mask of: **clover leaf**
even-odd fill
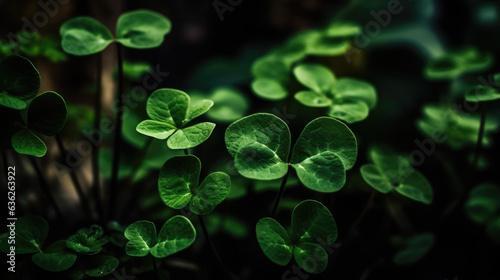
[[[401,156],[390,150],[377,147],[372,147],[369,151],[369,157],[373,163],[363,165],[360,170],[362,176],[366,183],[378,191],[383,193],[387,193],[393,190],[409,198],[427,204],[431,204],[433,197],[433,193],[430,184],[423,175],[412,167],[407,157]]]
[[[213,102],[207,99],[201,100],[192,104],[190,98],[186,93],[179,90],[171,89],[159,89],[152,93],[147,102],[147,114],[152,119],[143,121],[137,125],[137,131],[142,134],[162,140],[166,139],[168,147],[172,149],[186,149],[198,146],[209,138],[215,126],[215,123],[206,122],[200,123],[190,126],[185,126],[193,119],[207,112],[213,106]]]
[[[42,252],[37,253],[32,256],[32,261],[41,268],[48,271],[53,272],[59,272],[64,271],[70,268],[75,262],[77,258],[76,254],[68,250],[65,240],[60,240],[55,242],[50,245]]]
[[[71,54],[81,56],[88,55],[100,52],[114,41],[118,42],[125,46],[138,49],[153,48],[159,46],[163,41],[163,37],[171,31],[171,23],[167,18],[160,14],[152,11],[144,10],[137,10],[122,14],[118,19],[116,30],[116,37],[114,37],[108,29],[98,21],[90,17],[80,17],[74,18],[64,23],[60,29],[60,34],[62,38],[62,46],[64,51]]]
[[[256,231],[257,239],[262,250],[267,257],[275,263],[282,266],[286,266],[290,261],[293,256],[298,265],[306,271],[310,273],[322,273],[326,268],[328,260],[328,254],[322,246],[333,243],[337,239],[338,233],[336,223],[331,213],[324,205],[317,201],[311,200],[306,200],[296,205],[292,213],[291,238],[281,224],[272,218],[266,217],[259,220],[256,226]]]
[[[458,111],[452,109],[448,107],[430,104],[424,106],[422,110],[424,117],[418,120],[416,124],[418,129],[424,134],[432,139],[441,135],[447,136],[442,140],[453,149],[460,149],[468,145],[472,145],[476,144],[480,125],[480,117],[478,116],[462,114]],[[498,130],[499,124],[495,118],[488,118],[485,123],[483,142],[483,146],[488,146],[491,142],[490,136],[488,135]]]
[[[304,128],[295,145],[289,158],[291,142],[289,128],[282,120],[271,114],[258,113],[241,119],[231,124],[227,129],[225,135],[226,147],[235,160],[235,166],[239,173],[247,178],[261,180],[270,180],[282,178],[288,171],[290,167],[295,169],[299,179],[306,187],[319,192],[335,192],[342,188],[345,183],[345,171],[353,167],[357,154],[357,144],[354,135],[345,124],[333,118],[327,117],[318,118],[312,121]]]
[[[496,89],[492,87],[488,86],[480,85],[476,85],[467,91],[465,97],[467,101],[472,102],[485,102],[500,99],[500,92]],[[496,84],[500,83],[500,73],[495,73],[497,74],[493,75],[493,80]]]
[[[21,110],[27,107],[25,101],[34,97],[38,92],[40,84],[40,74],[30,61],[23,57],[16,55],[9,55],[0,60],[0,105],[9,108],[17,110]]]
[[[421,234],[417,234],[410,237],[403,237],[399,236],[393,237],[391,241],[398,247],[403,248],[397,252],[393,259],[396,264],[403,265],[411,264],[416,262],[423,258],[431,249],[434,243],[435,238],[433,233],[425,233]]]
[[[41,252],[43,251],[41,249],[47,237],[49,227],[46,221],[42,218],[38,216],[34,216],[30,215],[19,218],[15,223],[15,230],[16,234],[15,239],[15,244],[16,254],[25,254]],[[10,246],[8,241],[9,237],[9,231],[0,236],[0,247],[3,252],[10,252]]]
[[[158,186],[161,199],[168,206],[175,209],[181,209],[189,204],[190,210],[197,215],[206,215],[212,212],[226,197],[230,190],[231,182],[230,178],[227,174],[220,172],[215,172],[210,174],[199,184],[199,179],[201,168],[201,162],[196,156],[190,155],[173,157],[166,161],[161,170],[158,182]]]
[[[11,145],[17,153],[41,157],[45,155],[47,149],[44,143],[35,133],[36,132],[49,136],[59,133],[65,125],[67,117],[67,107],[63,98],[57,93],[49,91],[38,95],[31,101],[27,109],[27,117],[20,126],[19,130],[12,135],[11,140]]]
[[[196,236],[196,232],[192,224],[185,216],[178,215],[171,218],[165,222],[157,237],[156,227],[152,222],[143,220],[144,221],[138,221],[128,226],[124,233],[125,237],[130,241],[126,245],[126,253],[130,256],[141,257],[150,254],[157,258],[163,258],[185,249],[191,245],[194,241]]]
[[[106,236],[103,236],[104,232],[103,228],[97,225],[93,225],[89,228],[83,228],[78,230],[76,234],[69,237],[66,241],[67,247],[75,251],[76,252],[89,255],[93,255],[98,253],[102,250],[102,246],[110,241]]]
[[[206,114],[207,117],[217,122],[231,122],[236,120],[244,116],[249,106],[248,101],[243,93],[236,88],[223,86],[224,87],[218,87],[212,90],[208,95],[204,94],[197,94],[195,95],[191,94],[191,101],[196,102],[206,97],[214,102],[213,106]]]
[[[349,123],[357,122],[365,119],[368,115],[369,111],[375,107],[377,100],[376,90],[370,84],[356,79],[348,78],[342,78],[337,80],[333,73],[327,68],[318,64],[302,64],[295,67],[293,71],[298,81],[310,90],[300,91],[295,94],[295,98],[305,106],[314,107],[329,107],[328,115],[345,121]]]
[[[476,47],[467,47],[459,50],[450,52],[429,61],[425,68],[425,76],[429,79],[435,80],[452,79],[461,76],[462,74],[482,71],[490,68],[493,63],[493,56],[488,53],[479,51]]]

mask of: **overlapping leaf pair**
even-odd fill
[[[465,204],[466,212],[470,219],[476,223],[486,225],[486,234],[495,242],[500,244],[500,188],[494,185],[485,183],[487,184],[482,184],[472,189],[469,194],[469,197]]]
[[[15,55],[11,55],[4,58],[0,61],[0,115],[2,119],[6,120],[4,130],[1,139],[1,148],[8,148],[12,147],[18,153],[40,157],[45,155],[47,149],[44,143],[35,133],[52,136],[58,133],[64,127],[67,116],[67,108],[64,99],[57,93],[50,91],[37,95],[40,84],[40,76],[38,72],[31,62],[25,58]]]
[[[291,238],[279,222],[272,218],[266,217],[258,221],[256,228],[257,240],[264,253],[270,260],[279,265],[284,266],[288,264],[293,256],[298,265],[306,271],[310,273],[320,273],[325,270],[328,262],[328,254],[322,246],[328,245],[332,243],[337,239],[338,233],[336,223],[333,216],[327,208],[319,202],[312,200],[306,200],[297,205],[292,212],[291,231]]]
[[[347,126],[338,120],[328,117],[320,117],[310,122],[304,129],[292,150],[290,160],[289,158],[291,143],[290,131],[286,123],[274,115],[262,113],[258,113],[241,119],[231,124],[227,129],[225,135],[226,147],[235,160],[235,166],[240,174],[250,179],[267,180],[282,178],[289,170],[290,166],[295,169],[300,180],[306,187],[319,192],[336,192],[344,186],[346,178],[345,172],[353,167],[357,156],[357,144],[355,136]]]

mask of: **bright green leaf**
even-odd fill
[[[313,91],[300,91],[295,94],[295,99],[306,106],[313,107],[327,107],[331,105],[333,101],[324,94]]]
[[[335,99],[334,103],[337,102],[346,103],[353,102],[358,102],[363,101],[371,109],[375,108],[377,101],[377,96],[375,88],[369,83],[359,80],[351,78],[341,78],[334,84],[331,91]]]
[[[275,220],[271,218],[267,217],[259,220],[256,226],[256,231],[257,239],[261,249],[268,258],[275,263],[279,265],[284,266],[288,264],[292,258],[292,254],[293,246],[291,242],[290,238],[284,228]]]
[[[352,123],[357,122],[363,120],[368,116],[369,112],[369,108],[367,104],[362,102],[349,103],[345,103],[335,104],[335,101],[333,101],[333,105],[329,108],[328,113],[329,116],[337,118],[343,120],[348,123]]]
[[[126,251],[127,255],[131,256],[140,257],[145,256],[149,253],[151,249],[156,243],[156,227],[152,222],[143,220],[135,222],[126,228],[124,235],[129,241],[126,245]]]
[[[132,48],[142,49],[149,48],[159,47],[163,41],[165,35],[169,33],[171,29],[171,23],[169,19],[162,15],[156,12],[145,10],[137,10],[122,14],[117,21],[116,34],[117,41],[126,46]]]
[[[78,17],[69,20],[62,25],[60,29],[60,34],[62,38],[62,46],[64,51],[71,54],[81,56],[88,55],[101,52],[103,50],[113,41],[113,36],[107,28],[95,19],[90,17]]]
[[[148,99],[147,104],[147,112],[149,117],[154,120],[168,123],[178,128],[182,127],[184,123],[190,103],[190,98],[185,92],[174,89],[160,89],[155,91],[154,91]]]
[[[171,158],[166,161],[160,172],[158,183],[160,196],[163,202],[168,206],[175,209],[180,209],[188,205],[193,195],[191,189],[198,185],[199,176],[201,168],[201,164],[198,158],[189,154],[188,156],[179,156]]]
[[[299,244],[295,246],[294,251],[294,258],[298,265],[307,272],[317,274],[322,273],[326,269],[328,262],[328,255],[324,248],[320,244],[304,242]]]
[[[465,97],[467,101],[472,102],[482,102],[495,100],[500,99],[500,94],[496,89],[489,87],[481,85],[478,85],[474,87],[467,91]]]
[[[214,123],[207,122],[203,122],[198,124],[177,130],[173,135],[168,138],[167,144],[170,149],[187,149],[195,147],[206,141],[210,136],[212,132],[215,127]]]
[[[20,154],[24,154],[33,156],[37,157],[41,157],[45,155],[47,149],[43,141],[37,136],[29,130],[24,129],[17,132],[13,135],[11,140],[12,146],[15,151]]]
[[[212,119],[216,121],[223,122],[228,122],[236,120],[244,116],[249,106],[247,101],[243,93],[238,90],[234,88],[226,87],[219,87],[213,91],[209,98],[214,101],[214,106],[207,112],[207,116]]]
[[[297,205],[292,212],[292,234],[291,239],[294,244],[306,242],[324,244],[328,244],[333,242],[337,239],[338,233],[335,219],[328,209],[322,204],[313,200],[305,200]]]
[[[230,177],[226,174],[221,172],[215,172],[210,174],[202,181],[200,185],[193,190],[194,194],[190,202],[190,210],[194,213],[198,215],[206,215],[212,212],[215,208],[218,205],[226,198],[229,193],[231,186],[231,181]]]
[[[300,83],[318,93],[325,92],[329,91],[336,80],[334,74],[326,67],[322,65],[316,64],[302,64],[295,67],[293,71],[295,76]]]
[[[259,97],[270,100],[280,100],[285,98],[288,94],[288,93],[283,84],[276,80],[267,78],[258,78],[253,81],[251,85],[252,89]]]
[[[245,177],[250,179],[269,180],[277,179],[282,177],[288,172],[288,164],[281,159],[276,152],[275,152],[268,147],[258,142],[256,142],[239,149],[235,157],[235,166],[240,174]]]
[[[177,128],[171,124],[165,122],[153,120],[145,120],[138,124],[136,130],[140,133],[144,135],[156,138],[161,140],[166,139],[170,136],[175,132]]]
[[[151,253],[154,257],[159,258],[164,258],[185,249],[191,245],[195,240],[196,236],[196,232],[194,228],[189,219],[181,215],[177,215],[167,220],[161,229],[158,235],[156,245],[151,249]]]
[[[183,122],[186,123],[203,114],[210,110],[214,104],[213,100],[204,99],[194,103],[196,102],[191,102],[191,104],[187,113],[186,120]]]

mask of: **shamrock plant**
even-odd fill
[[[481,51],[474,47],[467,47],[455,51],[449,52],[443,55],[429,61],[424,70],[426,78],[434,80],[448,80],[456,78],[464,74],[469,73],[478,72],[486,70],[492,66],[494,59],[491,54]]]
[[[336,241],[338,235],[337,226],[334,218],[330,212],[324,205],[317,201],[313,200],[305,200],[297,205],[293,210],[291,221],[291,231],[289,235],[282,225],[273,218],[267,217],[260,219],[256,226],[256,231],[257,239],[262,250],[269,259],[278,265],[285,266],[290,262],[293,256],[295,261],[301,268],[310,273],[321,273],[326,269],[328,262],[328,254],[322,246],[330,244]]]
[[[196,156],[190,155],[174,157],[168,160],[161,169],[158,181],[159,194],[163,202],[168,206],[175,209],[181,209],[189,205],[190,210],[197,215],[206,215],[212,212],[226,197],[230,191],[231,183],[230,177],[226,174],[222,172],[215,172],[210,174],[199,184],[199,179],[201,168],[201,162]]]
[[[408,157],[404,157],[397,154],[390,150],[377,147],[372,147],[369,151],[369,157],[373,163],[363,165],[360,170],[362,176],[366,183],[367,183],[376,190],[382,193],[386,193],[394,191],[413,200],[427,204],[431,204],[433,197],[433,192],[429,182],[421,173],[413,168],[409,162]]]
[[[207,140],[215,127],[215,123],[204,122],[193,125],[188,125],[192,120],[208,111],[213,105],[212,100],[204,99],[192,104],[190,98],[185,92],[174,89],[159,89],[152,93],[147,102],[147,114],[152,119],[143,121],[137,125],[137,131],[143,134],[157,139],[166,140],[167,146],[171,149],[187,149],[195,147]]]
[[[465,209],[468,216],[471,220],[478,224],[486,225],[486,234],[496,243],[500,244],[500,239],[499,235],[500,229],[500,188],[494,185],[485,183],[475,187],[470,191],[469,196],[465,204]]]
[[[2,91],[0,94],[0,111],[7,121],[5,125],[5,129],[6,133],[2,135],[2,148],[8,148],[12,147],[17,153],[40,157],[44,156],[47,150],[45,144],[37,135],[37,133],[49,136],[53,136],[59,133],[64,126],[67,118],[67,107],[63,98],[55,92],[49,91],[36,95],[39,89],[40,83],[40,75],[36,69],[28,59],[15,55],[11,55],[4,58],[0,63],[0,73],[2,73],[2,78],[0,78],[0,88]]]
[[[108,243],[109,239],[105,236],[103,228],[97,225],[93,225],[89,228],[83,228],[78,230],[76,234],[69,237],[66,241],[67,247],[73,250],[78,253],[89,255],[93,255],[97,254],[102,251],[102,246]]]
[[[194,242],[196,236],[196,232],[189,219],[183,216],[177,215],[166,221],[157,235],[157,232],[154,223],[144,220],[135,222],[127,227],[124,233],[125,237],[130,241],[126,245],[126,252],[129,256],[140,257],[146,256],[150,253],[154,258],[164,258],[188,247]]]
[[[368,83],[356,79],[348,78],[342,78],[337,80],[334,74],[327,67],[317,64],[302,64],[295,67],[293,71],[295,76],[300,83],[308,88],[308,90],[300,91],[295,94],[295,98],[304,105],[311,107],[329,107],[328,115],[345,121],[349,123],[357,122],[365,119],[368,115],[369,111],[375,107],[377,100],[376,92],[373,86]]]
[[[152,48],[159,46],[163,41],[163,37],[171,31],[171,23],[167,18],[160,14],[152,11],[144,10],[137,10],[122,14],[118,19],[117,23],[115,36],[103,25],[98,21],[90,17],[79,17],[71,19],[62,25],[60,29],[60,34],[62,38],[62,48],[68,53],[79,56],[88,55],[100,52],[113,42],[117,42],[127,47],[139,49]]]
[[[48,234],[49,227],[46,221],[42,218],[38,216],[25,216],[18,219],[15,224],[16,229],[15,246],[15,254],[33,254],[31,258],[34,263],[41,268],[53,272],[58,272],[67,270],[74,264],[77,258],[77,255],[66,247],[65,240],[60,240],[55,242],[43,249],[43,246]],[[7,241],[9,237],[7,232],[0,236],[0,247],[3,252],[11,252],[11,246]]]
[[[288,174],[291,167],[295,169],[300,180],[306,187],[319,192],[336,192],[344,186],[346,178],[346,171],[352,168],[356,160],[357,154],[357,145],[356,138],[348,127],[338,120],[328,117],[320,117],[310,122],[303,130],[290,154],[291,144],[290,130],[284,121],[271,114],[257,113],[241,119],[231,124],[227,129],[225,135],[226,147],[235,160],[235,166],[239,173],[245,177],[252,179],[265,180],[271,180],[281,178]]]

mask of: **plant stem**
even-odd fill
[[[92,221],[92,216],[90,206],[89,208],[89,203],[84,193],[81,185],[76,175],[75,170],[72,170],[69,174],[80,201],[80,203],[86,216],[87,215]],[[67,152],[62,141],[61,137],[57,133],[55,136],[58,148],[61,155],[66,156]]]
[[[476,171],[477,166],[479,158],[479,156],[482,145],[484,134],[487,110],[486,109],[486,103],[481,103],[481,115],[479,131],[477,140],[474,152],[474,156],[471,165],[471,170],[472,172]]]
[[[99,143],[95,143],[92,152],[92,172],[93,176],[92,191],[94,197],[98,218],[102,223],[103,215],[103,210],[101,194],[100,186],[99,165]],[[97,81],[95,97],[94,106],[94,111],[95,113],[93,127],[93,132],[99,133],[100,139],[103,137],[100,128],[102,101],[102,52],[97,55]]]
[[[385,203],[388,211],[394,219],[400,228],[407,234],[413,234],[414,230],[403,210],[400,204],[396,202],[395,202],[389,198],[386,198]]]
[[[225,272],[227,279],[231,280],[235,279],[231,274],[225,265],[223,261],[217,251],[209,235],[207,230],[202,216],[201,215],[197,215],[199,219],[200,224],[206,240],[207,240],[212,251],[219,264],[220,268]]]
[[[53,207],[59,219],[64,222],[65,220],[63,215],[62,212],[57,204],[55,199],[48,186],[48,184],[45,179],[42,171],[38,165],[36,161],[32,156],[28,156],[29,159],[39,179],[40,187],[41,185],[42,190],[45,194],[49,200],[49,201]]]
[[[289,164],[287,172],[283,178],[281,183],[280,188],[275,198],[275,199],[271,215],[271,217],[275,217],[277,212],[280,200],[284,192],[286,184],[290,171],[291,169]]]
[[[116,117],[116,129],[114,137],[114,144],[112,166],[112,171],[109,192],[109,203],[108,214],[109,218],[113,218],[116,205],[117,189],[118,181],[119,163],[121,143],[121,137],[122,129],[124,100],[125,96],[123,88],[123,58],[121,46],[119,43],[116,43],[116,48],[118,64],[118,99]]]
[[[156,260],[151,254],[151,258],[153,266],[154,272],[156,276],[157,279],[160,280],[160,277],[156,261]]]

